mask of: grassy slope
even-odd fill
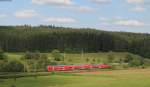
[[[86,73],[83,75],[66,75],[68,74],[60,75],[54,75],[43,77],[39,77],[36,79],[32,77],[27,78],[23,78],[17,79],[16,85],[18,85],[15,87],[150,87],[150,69],[145,69],[143,70],[131,70],[113,71],[107,71],[97,72],[96,74],[92,73]],[[0,87],[10,87],[10,86],[13,82],[13,80],[11,79],[8,80],[0,81]]]
[[[65,54],[65,62],[68,64],[80,64],[89,63],[93,63],[93,59],[97,60],[96,61],[96,63],[101,63],[101,62],[105,61],[105,60],[108,56],[109,53],[85,53],[85,55],[84,53],[82,57],[82,54]],[[23,53],[7,53],[8,58],[11,60],[15,59],[19,60],[23,55]],[[120,58],[124,58],[125,57],[127,53],[123,52],[121,52],[115,53],[114,51],[115,59],[116,61],[120,59]],[[51,60],[52,58],[52,57],[50,53],[48,55]],[[89,61],[89,62],[86,61],[88,57]],[[133,55],[136,56],[138,55]],[[99,62],[98,61],[99,59]]]
[[[67,75],[69,74],[63,75],[53,75],[49,76],[39,77],[36,79],[33,77],[21,78],[17,79],[16,85],[18,86],[16,87],[150,87],[150,78],[149,73],[150,75],[150,69],[147,69],[143,70],[132,70],[114,71],[102,71],[95,74],[96,73],[88,73],[77,75]],[[97,59],[101,59],[101,61],[106,58],[107,58],[108,54],[109,53],[87,53],[83,55],[83,59],[81,56],[81,54],[66,54],[65,62],[66,61],[69,63],[68,61],[70,57],[72,59],[71,63],[75,64],[88,63],[86,62],[86,58],[90,59],[89,63],[93,61],[92,60],[93,58]],[[13,79],[10,79],[6,80],[0,80],[0,87],[11,87],[11,86],[14,82],[14,80]],[[7,55],[11,60],[15,59],[20,60],[20,57],[24,54],[22,53],[7,53]],[[116,60],[120,58],[121,58],[125,57],[127,53],[114,53]],[[51,54],[49,54],[49,58],[51,58]]]

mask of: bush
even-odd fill
[[[114,69],[121,69],[122,68],[119,63],[111,63],[111,68]]]
[[[143,64],[144,67],[150,67],[150,60],[148,59],[144,59]]]
[[[135,58],[131,61],[130,62],[131,67],[134,67],[142,65],[141,64],[141,60],[139,58]]]
[[[109,52],[108,57],[108,61],[109,63],[113,63],[113,62],[115,58],[114,53],[113,52]]]
[[[23,57],[24,59],[31,60],[38,60],[39,59],[41,55],[39,51],[33,52],[31,52],[27,51]]]
[[[7,60],[7,56],[6,56],[4,51],[0,48],[0,61],[2,61]]]
[[[123,63],[121,64],[124,69],[125,69],[129,68],[129,64],[127,63]]]
[[[1,71],[6,72],[23,72],[24,70],[24,66],[20,61],[14,60],[12,61],[11,61],[4,63],[5,64],[1,67]]]
[[[112,69],[125,69],[129,68],[129,64],[127,63],[120,63],[122,64],[118,63],[111,63]]]
[[[41,54],[39,60],[38,59],[37,64],[38,68],[37,66],[38,69],[44,69],[48,64],[49,66],[50,61],[51,62],[48,58],[48,55],[46,54]]]
[[[52,57],[53,57],[55,61],[63,61],[64,60],[64,56],[61,54],[59,50],[53,50],[52,53]]]
[[[124,63],[128,63],[134,59],[133,57],[134,56],[129,53],[128,52],[124,60],[123,61]]]
[[[49,63],[51,64],[49,65],[58,65],[58,63],[54,61]]]
[[[86,58],[86,62],[89,62],[90,61],[89,58]]]

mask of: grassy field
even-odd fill
[[[95,63],[100,63],[104,62],[106,58],[108,58],[109,53],[107,52],[108,53],[103,52],[101,53],[84,53],[83,55],[81,54],[65,54],[65,56],[64,61],[68,64],[82,64],[93,63],[93,58],[95,61]],[[9,60],[14,60],[15,59],[20,60],[20,59],[23,55],[23,53],[6,53],[7,57],[8,55]],[[115,61],[117,61],[121,58],[125,58],[127,54],[126,52],[113,52],[115,59]],[[49,58],[49,59],[53,59],[51,55],[51,53],[47,53]],[[138,55],[132,55],[136,57]],[[87,58],[89,60],[87,63]],[[63,53],[62,55],[64,55]]]
[[[35,77],[31,77],[21,78],[17,79],[16,83],[16,87],[150,87],[150,69],[141,69],[137,70],[125,70],[107,71],[91,72],[77,73],[74,75],[69,74],[65,74],[45,76],[37,77],[37,79],[33,78]],[[0,87],[11,87],[11,86],[14,82],[14,80],[12,79],[9,79],[5,80],[0,80]]]
[[[107,70],[89,72],[73,73],[74,74],[69,73],[61,74],[63,73],[52,74],[48,76],[38,76],[37,78],[33,77],[27,77],[17,78],[17,80],[15,82],[14,79],[0,79],[0,87],[12,87],[12,84],[16,84],[16,87],[150,87],[150,69],[133,69],[131,70],[116,70],[110,71],[112,70],[107,71]],[[105,61],[108,57],[109,53],[86,53],[82,54],[65,54],[65,57],[64,61],[68,64],[82,64],[93,63],[93,59],[96,60],[95,63],[101,63]],[[21,58],[22,58],[24,54],[22,53],[6,53],[7,57],[8,55],[8,60],[17,60],[22,61]],[[125,58],[128,53],[122,52],[115,53],[114,51],[115,61],[120,60],[120,58]],[[53,60],[53,59],[50,53],[47,53],[49,59]],[[132,56],[137,57],[137,55],[134,55]],[[88,59],[89,61],[86,60]]]

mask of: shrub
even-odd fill
[[[150,67],[150,60],[148,59],[144,59],[143,64],[144,67]]]
[[[108,57],[108,62],[111,63],[114,61],[115,57],[113,52],[109,52]]]
[[[0,48],[0,61],[6,60],[7,58],[3,50]]]
[[[46,54],[41,54],[39,60],[37,62],[37,69],[45,69],[47,65],[49,65],[51,62],[49,58],[48,60],[48,55]]]
[[[86,58],[86,62],[89,62],[90,61],[89,58]]]
[[[135,58],[131,61],[130,62],[130,66],[135,67],[136,66],[140,66],[141,64],[141,60],[139,58]]]
[[[14,60],[12,61],[10,61],[4,64],[1,69],[2,69],[3,72],[23,72],[24,70],[24,66],[20,61]]]
[[[124,63],[128,63],[134,59],[133,55],[129,53],[128,52],[126,56],[123,60]]]
[[[59,50],[53,50],[52,53],[52,57],[53,57],[55,61],[63,61],[64,60],[64,56],[61,54]]]

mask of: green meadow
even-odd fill
[[[53,73],[46,76],[40,76],[40,75],[36,77],[34,76],[17,78],[15,81],[14,78],[5,79],[1,79],[0,77],[0,87],[150,87],[150,68],[144,69],[128,68],[128,70],[95,70],[87,72],[87,71],[82,72],[66,73],[60,73],[62,72],[57,73]],[[64,55],[64,62],[67,64],[94,64],[92,63],[98,64],[103,63],[108,57],[109,53],[103,53],[87,53],[69,54],[61,54]],[[8,59],[8,61],[14,60],[18,60],[22,62],[24,61],[21,59],[24,55],[24,53],[5,53]],[[113,52],[114,57],[115,59],[113,60],[114,62],[126,57],[129,53],[123,52]],[[48,55],[48,59],[53,60],[52,54],[50,53],[43,53],[41,54],[46,54]],[[130,54],[134,57],[138,57],[138,55]],[[88,58],[88,62],[87,60]]]
[[[18,78],[16,81],[16,82],[12,79],[6,79],[0,80],[0,87],[11,87],[12,84],[16,84],[16,87],[150,87],[150,69],[142,69],[136,70],[131,69],[133,70],[120,70],[108,71],[90,72],[79,73],[69,74],[55,74],[47,76],[40,76],[36,78],[32,77]]]
[[[83,53],[73,54],[68,54],[64,53],[66,54],[62,53],[63,57],[64,55],[64,60],[65,64],[85,64],[89,63],[87,64],[95,63],[97,64],[105,62],[108,57],[109,53],[107,52],[103,52],[99,53],[85,53],[81,54]],[[6,53],[6,54],[10,61],[11,60],[21,60],[21,59],[24,55],[24,53]],[[130,53],[124,52],[113,52],[114,58],[115,58],[114,61],[118,61],[122,58],[125,58],[127,54],[128,54]],[[49,59],[52,60],[53,60],[53,58],[51,54],[52,53],[44,53],[42,54],[47,54]],[[138,57],[138,55],[131,54],[133,57]],[[88,62],[87,60],[88,58]]]

